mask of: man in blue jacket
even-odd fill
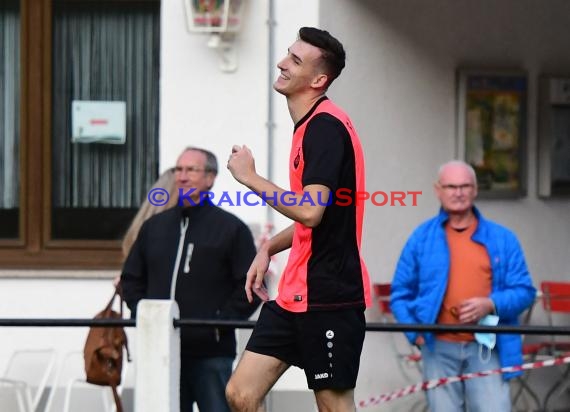
[[[442,205],[438,215],[420,225],[407,241],[396,268],[391,291],[391,308],[399,323],[438,324],[456,324],[515,325],[520,314],[533,303],[536,292],[529,274],[521,247],[515,235],[508,229],[484,218],[473,204],[477,194],[476,176],[472,167],[461,161],[452,161],[440,166],[435,192]],[[431,333],[406,332],[409,342],[421,347],[424,379],[428,380],[522,364],[522,342],[520,336],[511,334]],[[503,374],[484,377],[440,386],[427,392],[428,403],[432,411],[445,412],[468,410],[472,412],[482,411],[511,412],[508,380],[515,374]]]

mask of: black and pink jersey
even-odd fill
[[[305,186],[315,184],[327,186],[331,192],[331,199],[313,199],[315,203],[328,203],[320,223],[316,228],[310,228],[296,222],[289,258],[279,284],[279,294],[276,300],[281,307],[292,312],[299,312],[370,306],[371,301],[368,271],[361,256],[361,243],[364,208],[364,201],[356,202],[356,193],[365,191],[364,157],[360,141],[348,116],[326,97],[318,101],[308,114],[295,125],[289,163],[291,191],[301,194]],[[340,188],[342,193],[342,203],[337,197]],[[347,202],[347,193],[352,198]]]

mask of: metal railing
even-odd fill
[[[457,325],[427,324],[408,324],[373,322],[367,322],[365,331],[374,332],[407,332],[411,331],[434,332],[455,332],[513,334],[538,335],[570,335],[570,326],[525,325],[511,326]],[[136,327],[136,319],[69,319],[47,318],[0,318],[0,327],[90,327],[94,326],[107,327]],[[255,321],[226,320],[198,319],[173,319],[173,328],[206,326],[217,327],[226,327],[242,329],[253,329],[256,323]]]
[[[179,410],[180,338],[180,328],[204,326],[246,329],[251,329],[256,325],[255,321],[197,319],[180,319],[176,302],[164,300],[142,300],[138,306],[137,319],[88,319],[6,318],[0,319],[0,327],[136,327],[136,352],[135,357],[137,364],[135,378],[135,408],[136,412],[154,412],[158,410],[174,412]],[[369,322],[366,326],[366,332],[407,332],[411,331],[432,332],[477,332],[503,334],[546,335],[570,335],[570,326],[523,325],[519,326],[450,325],[432,324],[406,324],[375,322]]]

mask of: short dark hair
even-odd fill
[[[345,66],[346,53],[341,43],[327,31],[312,27],[302,27],[299,31],[299,39],[321,49],[322,53],[321,59],[325,70],[329,78],[326,87],[327,87],[338,77]]]

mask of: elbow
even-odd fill
[[[323,215],[325,210],[325,206],[309,205],[298,207],[294,216],[294,220],[300,223],[309,228],[315,228],[321,223]]]
[[[320,212],[319,214],[313,213],[308,213],[301,217],[301,218],[299,222],[303,224],[305,226],[309,228],[313,228],[317,227],[320,223],[322,219],[322,215]]]
[[[312,229],[317,227],[320,223],[320,219],[309,219],[302,223],[307,227]]]

